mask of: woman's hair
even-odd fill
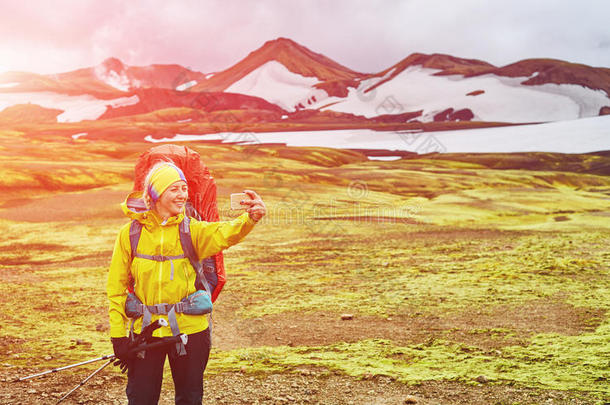
[[[149,194],[151,180],[153,173],[157,171],[160,167],[165,166],[172,166],[177,168],[173,161],[169,160],[165,161],[160,161],[155,163],[149,170],[145,178],[144,185],[143,194],[143,198],[148,209],[153,209],[155,203]]]

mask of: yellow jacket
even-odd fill
[[[109,303],[110,333],[111,337],[126,337],[131,320],[125,315],[125,303],[130,272],[135,282],[135,295],[146,305],[153,305],[163,303],[173,304],[178,302],[195,291],[195,271],[187,258],[173,260],[173,270],[170,261],[159,262],[136,257],[131,261],[131,248],[129,235],[130,223],[126,223],[121,229],[116,240],[108,275],[107,292]],[[147,255],[179,256],[183,253],[179,235],[179,225],[184,217],[182,213],[177,216],[171,217],[163,223],[161,218],[153,211],[137,211],[127,206],[127,201],[140,196],[133,192],[121,206],[127,216],[142,223],[143,227],[138,246],[138,252]],[[191,219],[190,228],[194,248],[200,258],[209,257],[241,241],[253,229],[255,222],[245,213],[232,221],[218,222],[207,222]],[[189,315],[177,312],[176,317],[181,333],[192,334],[205,330],[208,326],[207,316],[203,315]],[[160,337],[173,336],[169,326],[156,329],[154,336]],[[141,330],[142,318],[134,323],[134,329],[137,334]],[[151,322],[165,316],[153,314]]]

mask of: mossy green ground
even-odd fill
[[[515,325],[489,329],[472,326],[467,333],[499,340],[519,335],[523,344],[508,343],[492,349],[454,339],[436,338],[410,345],[386,339],[365,339],[306,346],[248,345],[232,350],[213,349],[208,373],[244,369],[248,372],[289,371],[312,366],[353,376],[386,375],[408,384],[431,380],[455,380],[474,385],[476,377],[483,374],[491,383],[587,392],[599,398],[610,398],[610,249],[610,179],[606,175],[544,170],[494,170],[481,163],[430,159],[372,162],[352,152],[305,149],[295,155],[292,148],[260,147],[244,161],[244,147],[193,146],[202,152],[218,180],[221,214],[225,219],[235,215],[227,210],[229,193],[248,187],[257,190],[266,200],[269,215],[243,243],[228,250],[225,258],[230,280],[216,306],[232,306],[239,321],[247,324],[258,318],[274,315],[285,316],[285,323],[306,313],[351,313],[358,317],[411,317],[484,312],[550,300],[570,308],[591,310],[590,316],[571,328],[572,333],[541,332],[524,335]],[[72,164],[84,178],[65,180],[62,173],[44,172],[53,180],[51,190],[43,187],[50,182],[28,171],[34,157],[10,164],[33,184],[20,195],[7,179],[0,214],[0,303],[4,309],[0,314],[0,364],[22,372],[46,369],[112,352],[107,333],[105,285],[106,273],[116,232],[123,221],[116,196],[128,193],[133,161],[144,145],[131,145],[128,154],[89,144],[79,149],[62,148],[85,156],[96,164]],[[17,206],[39,207],[43,215],[23,213]],[[453,328],[445,325],[447,337]]]
[[[534,386],[552,389],[589,391],[607,395],[609,391],[607,382],[610,377],[607,358],[610,354],[608,335],[610,331],[607,325],[593,333],[574,337],[551,335],[540,335],[535,337],[529,346],[509,346],[494,354],[465,345],[436,341],[424,345],[398,346],[387,340],[370,340],[315,347],[270,347],[251,349],[243,349],[218,353],[216,361],[212,363],[213,370],[230,370],[245,367],[250,370],[263,371],[294,370],[303,365],[323,367],[359,377],[369,374],[389,376],[406,383],[416,383],[428,380],[455,380],[473,383],[478,376],[484,375],[488,380],[499,383],[514,383],[525,386]],[[560,372],[568,368],[570,372]]]

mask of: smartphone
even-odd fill
[[[240,203],[242,200],[249,200],[251,199],[249,195],[245,193],[234,193],[230,195],[230,206],[231,210],[247,209],[246,208],[248,207],[243,205]]]

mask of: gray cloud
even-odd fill
[[[197,0],[167,1],[163,0],[133,1],[58,0],[53,2],[12,2],[0,0],[0,59],[0,66],[42,72],[63,71],[95,64],[110,56],[117,56],[129,64],[178,63],[205,72],[226,69],[271,38],[288,37],[355,70],[366,72],[377,72],[390,66],[414,52],[445,53],[460,57],[481,59],[497,65],[504,65],[527,58],[548,57],[597,66],[610,66],[610,52],[606,51],[610,39],[607,18],[610,13],[610,0],[515,0],[508,2],[477,0],[315,0],[289,1],[275,0],[241,1]]]

